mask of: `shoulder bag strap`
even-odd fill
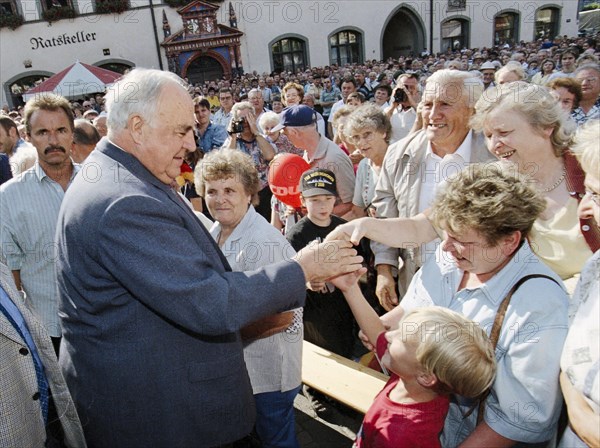
[[[522,284],[528,280],[535,278],[547,278],[560,286],[560,284],[553,278],[543,274],[532,274],[523,277],[516,282],[501,303],[497,311],[490,334],[490,340],[495,351],[507,309],[513,295]],[[490,392],[489,388],[481,397],[479,401],[477,424],[482,423],[485,406],[485,402]]]

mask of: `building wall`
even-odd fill
[[[56,73],[77,60],[91,64],[97,64],[109,59],[122,59],[138,66],[159,68],[159,62],[148,0],[131,0],[132,9],[119,15],[107,15],[85,14],[71,20],[61,20],[51,24],[39,20],[39,4],[32,0],[23,0],[19,5],[26,22],[14,31],[6,28],[0,29],[0,84],[2,85],[0,103],[6,104],[5,84],[32,72]],[[246,34],[242,38],[242,60],[245,71],[271,72],[270,44],[284,36],[304,37],[307,42],[308,65],[323,66],[329,64],[328,36],[346,27],[363,33],[363,54],[365,59],[381,59],[384,29],[398,10],[412,12],[423,28],[425,49],[430,45],[430,0],[403,2],[383,0],[366,0],[362,2],[351,0],[335,1],[260,1],[236,0],[230,2],[237,14],[238,29]],[[577,35],[577,2],[569,0],[533,1],[482,0],[476,1],[466,0],[466,9],[453,12],[447,10],[447,1],[435,0],[433,4],[433,51],[440,51],[441,23],[448,18],[459,17],[470,21],[470,47],[489,46],[493,44],[494,16],[502,10],[519,11],[520,27],[519,39],[527,41],[533,40],[535,12],[541,6],[554,6],[560,8],[560,35]],[[164,4],[154,4],[157,31],[160,43],[163,39],[162,22],[162,10],[166,12],[173,34],[183,26],[176,10]],[[223,2],[218,13],[218,22],[229,25],[229,2]],[[91,0],[79,0],[77,9],[81,13],[94,10]],[[66,44],[63,35],[71,36],[78,33],[80,42]],[[31,60],[31,68],[24,68],[24,60]],[[168,67],[161,48],[163,67]],[[110,49],[110,55],[104,55],[104,49]]]

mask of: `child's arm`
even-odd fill
[[[348,304],[362,331],[373,345],[376,343],[378,337],[386,328],[375,311],[367,301],[361,291],[357,282],[361,275],[366,271],[363,267],[360,271],[339,276],[330,280],[334,285],[342,291]]]

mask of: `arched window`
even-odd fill
[[[559,8],[548,7],[548,8],[539,9],[536,13],[535,22],[535,32],[534,39],[542,38],[542,39],[546,38],[553,39],[559,34]]]
[[[307,67],[306,44],[303,40],[296,38],[285,38],[276,42],[271,46],[271,50],[273,61],[273,69],[278,72],[285,71],[295,72],[298,70],[305,70]]]
[[[336,64],[340,66],[347,64],[362,63],[362,34],[359,32],[351,30],[343,30],[333,35],[329,38],[330,52],[330,64]]]
[[[512,12],[505,12],[496,16],[494,22],[494,45],[510,44],[511,45],[518,41],[519,27],[519,14]]]
[[[459,50],[463,48],[467,48],[469,45],[469,21],[462,19],[451,19],[442,23],[441,28],[441,34],[442,38],[441,45],[441,51],[445,53],[448,49],[453,50]]]

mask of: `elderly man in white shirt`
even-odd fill
[[[391,145],[386,154],[377,185],[373,202],[379,218],[412,217],[428,208],[434,196],[437,185],[470,163],[483,162],[495,159],[487,150],[482,135],[473,133],[469,127],[469,120],[474,111],[474,106],[483,89],[482,81],[467,71],[440,70],[428,79],[422,102],[422,113],[424,128]],[[433,251],[433,246],[394,249],[378,243],[372,243],[378,275],[376,293],[383,307],[389,310],[399,304],[394,275],[398,269],[398,289],[402,296],[417,268],[424,262],[423,251],[426,256]]]

